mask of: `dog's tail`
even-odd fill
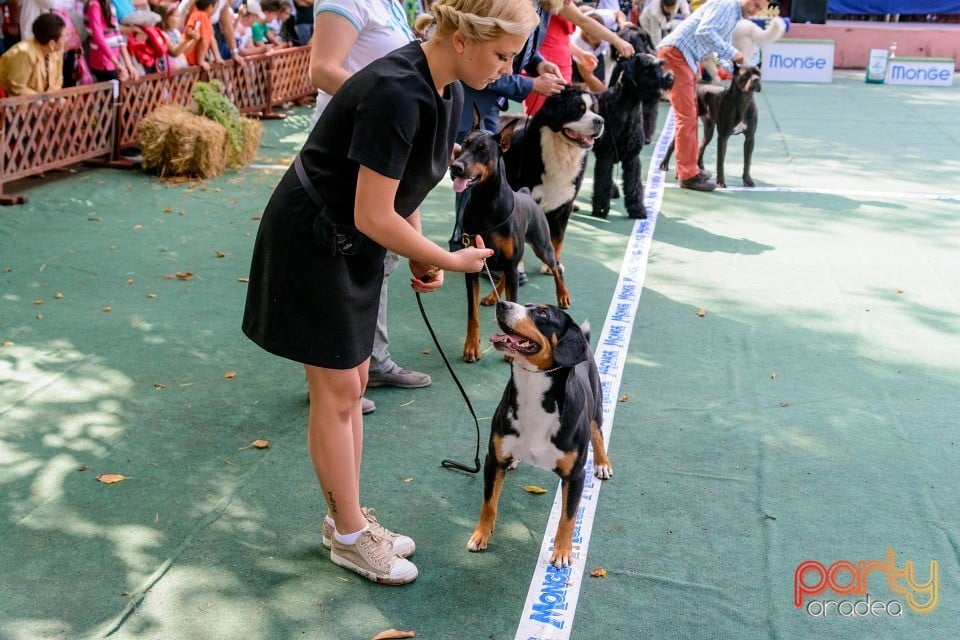
[[[773,17],[768,23],[765,29],[761,32],[755,35],[755,39],[758,44],[763,45],[770,44],[780,39],[786,33],[786,23],[781,17]]]

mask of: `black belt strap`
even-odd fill
[[[321,211],[326,207],[319,193],[310,181],[304,167],[299,152],[294,159],[294,168],[302,188]]]

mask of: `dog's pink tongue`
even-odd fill
[[[460,193],[466,190],[468,183],[468,179],[464,178],[453,178],[453,188],[455,192]]]

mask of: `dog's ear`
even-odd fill
[[[739,74],[740,70],[740,66],[738,63],[734,62],[733,61],[732,76],[735,77]]]
[[[501,130],[495,134],[495,138],[502,152],[506,152],[509,148],[512,142],[512,138],[516,127],[520,120],[520,118],[514,118],[501,128]]]
[[[586,337],[580,327],[568,317],[566,327],[554,349],[553,354],[554,366],[563,367],[572,367],[587,360],[589,351],[589,345]]]
[[[762,68],[762,60],[757,62],[756,68],[759,70]]]
[[[481,116],[477,102],[473,100],[473,107],[474,115],[471,130],[471,132],[479,129],[481,120]]]

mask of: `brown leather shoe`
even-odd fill
[[[680,180],[680,187],[682,188],[706,192],[712,191],[716,189],[716,184],[707,178],[702,173],[687,180]]]

